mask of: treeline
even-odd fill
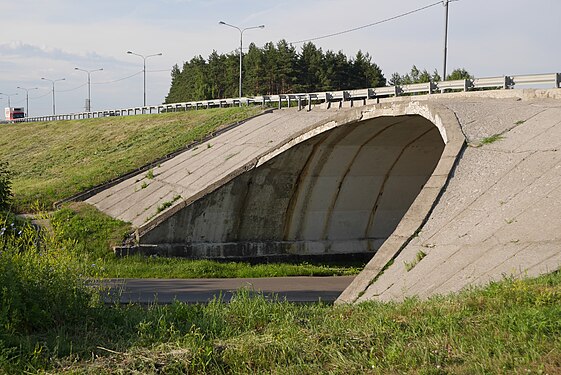
[[[340,51],[336,53],[329,50],[325,52],[310,42],[303,45],[299,52],[283,39],[276,44],[270,42],[261,48],[252,43],[243,57],[243,96],[267,95],[309,92],[334,91],[361,88],[400,85],[441,81],[441,77],[435,68],[432,74],[426,70],[420,70],[414,65],[408,74],[393,73],[387,82],[380,68],[373,62],[370,55],[359,50],[353,58],[349,58]],[[184,63],[181,68],[176,64],[172,69],[171,76],[172,80],[170,90],[164,103],[173,103],[189,101],[237,97],[239,93],[239,55],[236,51],[228,54],[219,54],[215,51],[206,59],[199,55]],[[446,76],[447,80],[474,78],[464,69],[459,67]]]
[[[305,43],[299,52],[284,39],[275,44],[270,42],[261,48],[252,43],[243,57],[243,96],[270,95],[285,93],[331,91],[359,88],[386,86],[386,80],[381,70],[372,60],[371,56],[358,51],[352,59],[341,52],[325,51],[311,43]],[[172,69],[170,90],[165,100],[168,103],[220,98],[237,97],[239,84],[239,53],[219,54],[214,50],[207,60],[198,55],[181,66],[175,65]]]
[[[440,75],[435,68],[434,72],[431,74],[425,69],[421,71],[414,64],[410,72],[404,75],[400,75],[399,73],[393,73],[391,77],[388,82],[389,86],[413,84],[418,83],[434,82],[438,82],[442,80]],[[468,73],[469,72],[463,68],[456,68],[451,73],[446,76],[446,80],[454,80],[469,79],[474,77]]]

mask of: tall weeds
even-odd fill
[[[0,217],[0,334],[25,334],[37,332],[82,319],[87,308],[92,304],[93,292],[86,286],[83,268],[69,249],[73,244],[69,242],[58,242],[53,239],[53,235],[46,233],[28,222],[17,220],[13,215],[4,213]]]
[[[0,161],[0,210],[8,210],[12,196],[11,184],[12,186],[11,179],[11,174],[8,167],[8,163],[4,161]]]

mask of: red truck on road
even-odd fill
[[[6,121],[12,122],[15,121],[25,118],[25,113],[24,108],[9,107],[5,107],[5,115]]]

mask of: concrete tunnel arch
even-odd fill
[[[441,189],[452,165],[450,155],[451,139],[464,140],[455,128],[448,129],[442,120],[443,107],[430,104],[410,103],[364,107],[351,110],[288,140],[284,146],[260,158],[253,168],[232,177],[229,181],[189,204],[177,207],[151,224],[148,230],[139,230],[139,244],[153,246],[160,254],[197,258],[277,260],[291,258],[358,256],[370,259],[392,235],[404,219],[421,224],[435,202],[424,202],[420,213],[418,198]],[[456,143],[454,158],[460,150]]]

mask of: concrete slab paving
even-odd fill
[[[162,163],[159,167],[153,169],[154,178],[149,180],[145,178],[146,173],[128,179],[90,198],[86,202],[92,204],[102,211],[116,218],[131,222],[135,228],[143,225],[147,219],[158,214],[157,208],[177,196],[184,198],[195,195],[213,185],[219,186],[225,182],[234,170],[238,170],[288,139],[295,134],[320,121],[333,115],[333,111],[317,110],[310,112],[298,112],[292,108],[265,114],[250,120],[241,127],[236,128]],[[143,181],[147,184],[146,188],[141,188]],[[181,199],[172,204],[176,205],[180,203]]]
[[[487,99],[471,97],[468,102],[447,101],[442,103],[455,112],[464,132],[473,145],[465,150],[445,190],[424,226],[395,259],[392,265],[369,286],[358,301],[373,299],[386,300],[398,300],[411,296],[427,298],[432,295],[456,292],[472,285],[480,285],[512,275],[516,277],[533,276],[559,269],[561,262],[561,101],[546,101],[542,106],[538,100]],[[495,134],[501,134],[502,138],[490,144],[478,146],[481,140]],[[420,251],[426,254],[409,272],[405,264],[412,264]]]

